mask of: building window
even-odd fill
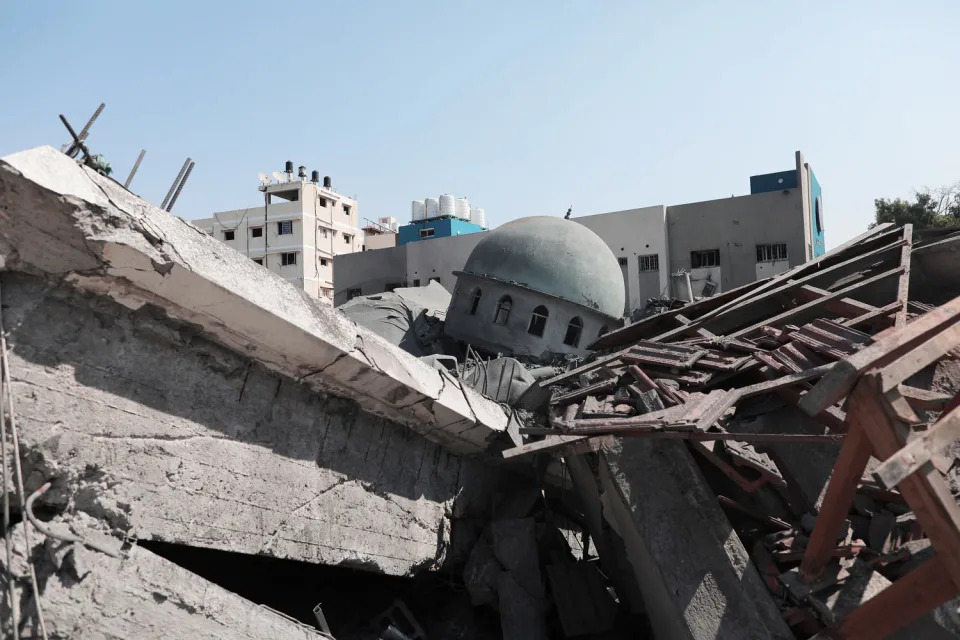
[[[348,300],[351,300],[361,295],[362,295],[360,288],[353,288],[347,290],[346,294]]]
[[[351,206],[344,203],[343,208],[344,214],[348,216],[351,214]]]
[[[395,289],[403,287],[403,283],[388,283],[386,286],[385,290],[388,291],[393,292]]]
[[[548,311],[546,307],[541,305],[535,308],[531,317],[527,332],[538,337],[542,337],[544,332],[548,316]]]
[[[353,236],[348,234],[343,234],[343,237],[345,244],[350,244],[352,241]]]
[[[328,233],[326,228],[321,227],[321,234],[323,238],[324,238],[328,237]]]
[[[233,230],[227,230],[222,233],[224,234],[223,235],[224,241],[230,241],[234,240],[235,236],[235,231]]]
[[[251,237],[257,238],[258,237],[262,237],[263,233],[263,228],[261,227],[251,227],[250,230],[251,233]]]
[[[277,231],[278,235],[283,235],[292,234],[292,221],[283,221],[277,223]]]
[[[318,197],[318,202],[319,206],[323,208],[327,207],[328,202],[325,198],[321,197],[319,199]]]
[[[628,261],[627,257],[618,257],[617,259],[620,267],[627,267],[628,263]]]
[[[602,325],[598,333],[598,337],[601,337],[607,333],[608,333],[609,329],[608,329],[607,325]]]
[[[297,255],[296,252],[290,252],[288,253],[281,253],[281,266],[296,265],[296,259]]]
[[[420,229],[419,233],[419,237],[422,239],[434,237],[435,233],[434,228],[423,228],[425,229]]]
[[[766,244],[756,245],[757,262],[771,262],[787,259],[787,248],[785,243],[777,243],[773,244]]]
[[[323,267],[327,266],[327,259],[323,258],[321,258],[320,261],[320,266],[324,266]]]
[[[506,325],[507,323],[512,305],[512,299],[508,296],[504,296],[499,300],[494,319],[494,324]]]
[[[263,265],[263,258],[253,258],[253,261],[258,264],[261,265]]]
[[[432,282],[437,282],[435,283],[441,284],[441,278],[439,277],[431,277],[430,280]]]
[[[720,266],[720,256],[719,249],[713,249],[709,250],[691,251],[691,268],[700,268]]]
[[[414,279],[413,282],[413,287],[417,287],[421,286],[421,280],[419,279]]]
[[[659,271],[659,258],[658,254],[638,256],[638,268],[640,272]]]
[[[482,293],[481,288],[475,288],[471,294],[469,313],[471,315],[476,315],[480,301]]]
[[[574,317],[569,322],[563,342],[566,345],[576,348],[579,346],[583,324],[579,317]]]

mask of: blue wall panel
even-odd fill
[[[822,192],[821,188],[812,170],[808,167],[808,171],[810,187],[811,217],[811,225],[813,244],[813,256],[817,257],[825,254],[825,245],[823,223],[823,215]]]
[[[401,246],[407,243],[421,240],[420,232],[424,229],[433,229],[434,234],[432,238],[446,237],[483,231],[480,226],[460,219],[452,218],[436,218],[436,219],[413,222],[407,225],[400,226],[398,232],[397,245]],[[430,238],[422,238],[425,240]]]
[[[751,194],[770,192],[786,189],[797,188],[797,174],[795,170],[751,176],[750,181]]]

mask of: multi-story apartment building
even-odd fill
[[[261,185],[264,203],[248,208],[214,213],[212,217],[192,222],[214,237],[301,288],[309,295],[329,304],[333,302],[334,282],[334,261],[337,256],[363,250],[363,236],[359,226],[359,214],[356,200],[337,193],[328,177],[320,184],[318,173],[314,170],[312,180],[308,181],[302,166],[299,179],[293,178],[292,167],[288,162],[286,178],[281,177],[281,181]]]

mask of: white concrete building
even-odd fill
[[[334,260],[336,256],[361,251],[363,247],[363,236],[358,224],[359,214],[356,201],[333,190],[328,177],[321,186],[315,171],[314,181],[296,180],[260,186],[265,202],[254,207],[214,213],[212,218],[194,220],[193,223],[217,239],[304,290],[308,295],[332,305],[334,286]]]

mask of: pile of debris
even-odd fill
[[[956,503],[959,449],[951,445],[960,435],[960,351],[960,297],[938,308],[911,297],[911,267],[918,292],[934,274],[922,270],[923,241],[914,242],[911,227],[878,227],[820,258],[770,278],[677,309],[665,311],[599,338],[594,360],[537,384],[550,392],[547,426],[521,428],[530,441],[503,454],[508,460],[534,453],[559,452],[569,466],[577,457],[603,456],[623,439],[684,440],[772,595],[795,637],[881,638],[909,625],[902,637],[954,637],[960,630],[956,607],[940,607],[960,593],[960,508]],[[957,294],[949,276],[941,279],[938,295]]]

